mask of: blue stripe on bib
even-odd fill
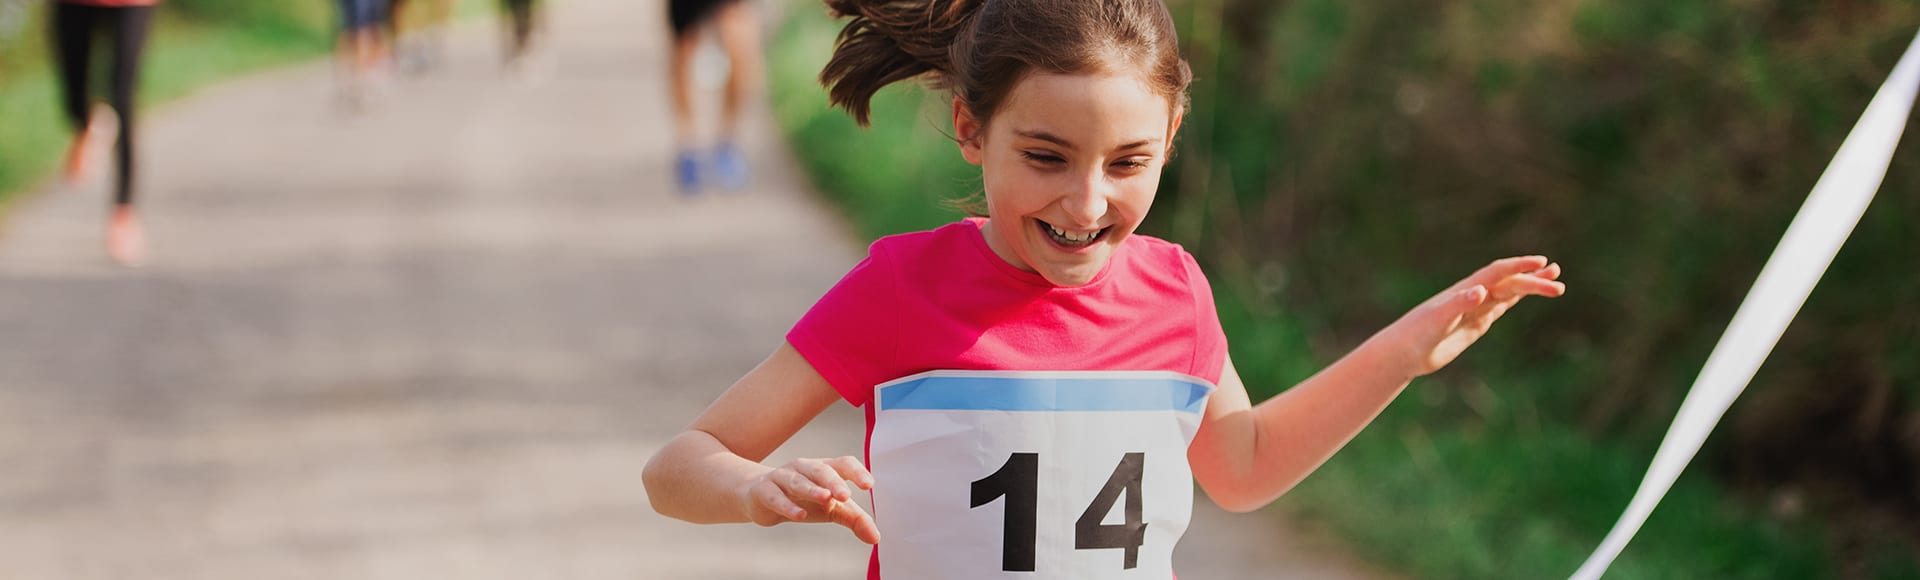
[[[1200,413],[1213,387],[1198,379],[1172,373],[1145,373],[1138,377],[1127,377],[1125,373],[1101,372],[1094,376],[1079,377],[1057,373],[1005,374],[970,373],[963,375],[929,374],[881,386],[879,390],[880,409],[1031,411],[1177,411]]]

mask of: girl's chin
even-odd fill
[[[1067,287],[1081,286],[1089,283],[1099,275],[1106,261],[1102,255],[1102,259],[1083,264],[1063,265],[1053,265],[1036,269],[1041,276],[1056,286]]]

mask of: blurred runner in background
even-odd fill
[[[707,180],[729,190],[743,189],[750,179],[747,164],[736,142],[741,111],[760,79],[762,65],[758,22],[751,3],[746,0],[669,0],[668,6],[674,39],[670,67],[672,98],[679,149],[675,167],[676,184],[683,195],[696,195]],[[703,157],[703,142],[696,127],[694,70],[702,36],[709,29],[715,31],[727,58],[728,68],[720,127]]]
[[[64,109],[75,135],[67,155],[66,174],[70,181],[80,181],[89,167],[93,141],[104,138],[117,117],[117,157],[114,201],[106,232],[106,250],[110,258],[123,265],[136,265],[144,259],[145,243],[143,230],[133,207],[135,159],[136,96],[142,57],[157,0],[57,0],[52,5],[50,37],[57,70],[60,74]],[[113,114],[105,119],[92,115],[92,96],[89,90],[96,36],[105,35],[108,68],[106,93]]]
[[[529,56],[532,49],[532,38],[542,23],[538,22],[540,9],[536,4],[536,0],[501,0],[501,5],[505,13],[508,30],[508,51],[506,61],[509,68],[522,77],[532,74]]]
[[[372,83],[390,56],[381,29],[383,21],[389,16],[386,0],[337,0],[341,10],[341,29],[336,46],[336,60],[341,80],[341,102],[349,111],[356,112],[364,109]]]
[[[444,59],[445,30],[451,20],[454,0],[388,0],[388,43],[393,48],[396,64],[402,71],[410,73],[424,73],[436,67]]]

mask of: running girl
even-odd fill
[[[733,386],[651,460],[644,475],[649,497],[659,513],[693,522],[832,522],[876,546],[868,578],[989,578],[1031,571],[1043,578],[1170,578],[1172,547],[1187,524],[1194,479],[1221,507],[1242,512],[1266,505],[1303,479],[1373,419],[1411,380],[1447,365],[1524,296],[1561,296],[1560,267],[1537,255],[1497,260],[1423,303],[1311,378],[1255,407],[1234,369],[1204,275],[1180,246],[1135,233],[1150,207],[1185,108],[1190,71],[1178,51],[1173,23],[1161,0],[827,0],[833,11],[850,19],[822,76],[835,102],[864,124],[873,93],[889,83],[927,75],[952,93],[953,134],[964,159],[981,166],[987,214],[929,231],[886,237],[794,326],[781,347]],[[838,398],[866,409],[868,458],[802,459],[774,467],[759,462]],[[851,500],[853,488],[872,491],[876,520]]]

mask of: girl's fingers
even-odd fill
[[[1497,260],[1475,272],[1467,280],[1469,284],[1492,285],[1498,281],[1513,275],[1536,272],[1549,266],[1549,260],[1544,256],[1529,256],[1511,257]]]
[[[777,471],[776,480],[785,491],[788,497],[803,501],[823,504],[832,499],[835,494],[830,489],[819,484],[811,477],[801,471],[801,467],[796,462]]]
[[[1552,263],[1536,272],[1532,273],[1535,277],[1547,280],[1557,280],[1562,272],[1561,266],[1557,263]]]
[[[1556,297],[1565,293],[1565,284],[1560,282],[1541,278],[1529,275],[1521,275],[1511,277],[1501,283],[1498,291],[1495,292],[1496,298],[1502,300],[1514,297],[1529,295],[1535,295],[1547,297]]]
[[[786,521],[807,522],[830,522],[846,527],[865,543],[876,544],[879,540],[879,532],[876,524],[863,508],[852,501],[847,482],[852,481],[863,489],[872,489],[874,479],[858,459],[849,456],[825,460],[799,459],[769,473],[748,490],[750,501],[757,505],[756,513],[763,513],[772,517],[754,516],[754,521],[763,526],[772,526]]]
[[[806,511],[788,497],[788,493],[782,486],[769,480],[764,480],[752,488],[750,492],[752,499],[769,512],[787,520],[796,521],[804,521],[808,515]],[[778,520],[762,522],[755,520],[763,526],[770,526],[780,522]]]
[[[849,456],[837,457],[826,462],[843,480],[852,482],[862,490],[872,490],[874,484],[873,477],[866,467],[859,459]]]
[[[844,480],[835,468],[825,461],[813,460],[800,460],[794,462],[795,468],[809,479],[816,485],[828,492],[828,497],[819,499],[823,504],[828,500],[846,500],[851,498],[851,494]]]
[[[880,534],[874,521],[859,505],[851,501],[844,501],[836,500],[827,506],[827,516],[832,522],[845,527],[852,531],[857,538],[870,545],[877,544],[880,540]]]

